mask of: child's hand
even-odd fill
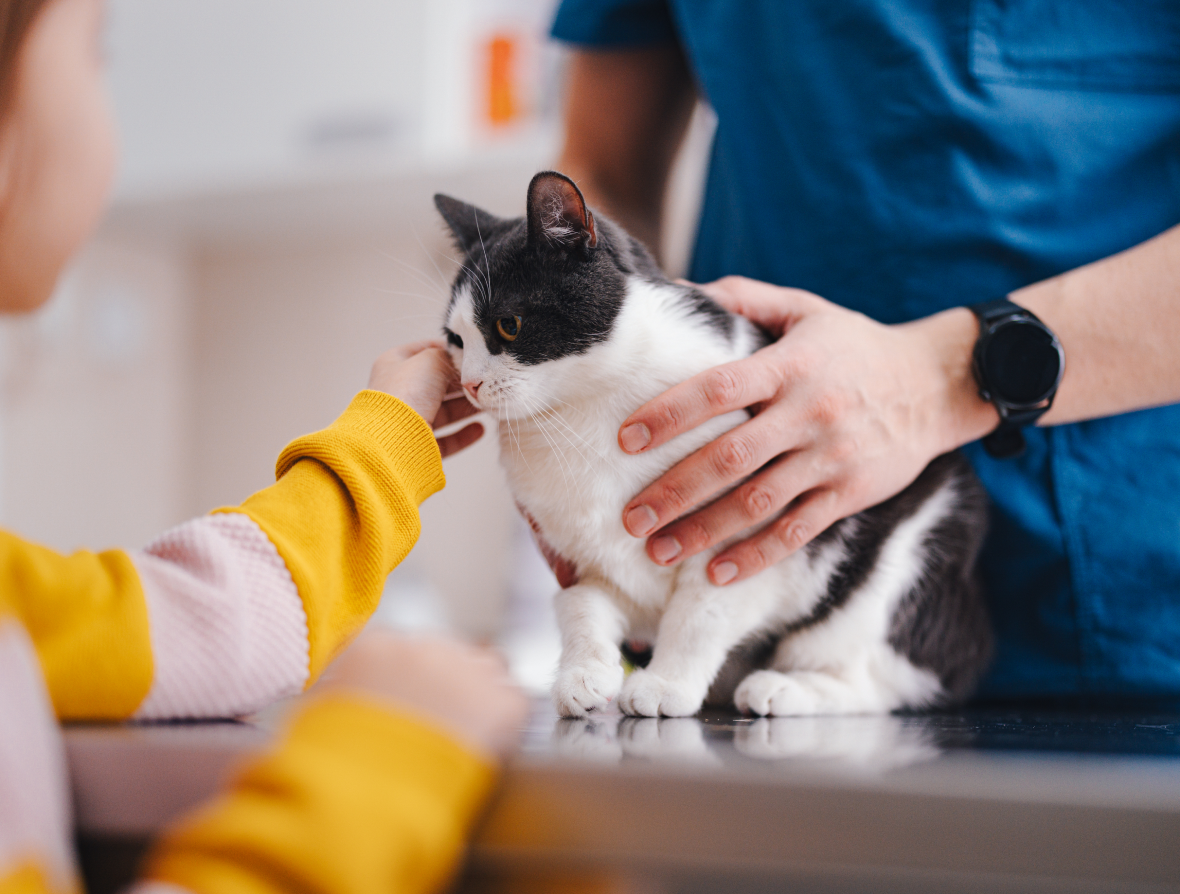
[[[460,741],[487,756],[502,757],[514,749],[528,712],[528,700],[510,679],[503,661],[493,652],[445,637],[408,637],[385,630],[371,630],[362,635],[330,668],[323,684],[325,689],[352,690],[375,695],[439,726]]]
[[[448,393],[458,390],[459,377],[442,343],[437,341],[423,341],[391,349],[381,355],[373,365],[368,387],[397,397],[417,412],[434,428],[442,427],[479,412],[465,397],[458,395],[447,398]],[[438,439],[440,451],[444,457],[463,449],[480,438],[484,430],[480,423],[473,423],[450,435]]]

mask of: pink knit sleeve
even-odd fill
[[[248,713],[303,690],[310,674],[307,619],[299,593],[282,558],[264,532],[244,513],[222,513],[195,519],[166,532],[141,551],[130,553],[141,580],[147,605],[155,673],[151,689],[133,717],[137,719],[232,717]]]
[[[23,628],[12,618],[0,616],[0,884],[23,864],[31,864],[43,873],[48,889],[61,892],[78,890],[71,846],[71,815],[64,748],[34,648]]]

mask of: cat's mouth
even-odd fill
[[[462,382],[463,392],[471,404],[482,411],[495,413],[505,411],[509,390],[500,380],[485,380],[480,381],[466,380]]]

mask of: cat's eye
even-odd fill
[[[450,345],[460,349],[464,347],[462,338],[459,335],[448,329],[446,332],[446,340]]]
[[[497,330],[501,337],[510,342],[515,340],[519,336],[523,319],[518,315],[511,316],[502,318],[497,321]]]

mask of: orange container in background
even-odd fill
[[[494,127],[511,124],[522,115],[518,81],[519,45],[515,36],[503,34],[493,34],[486,43],[486,104],[485,109],[486,121]]]

